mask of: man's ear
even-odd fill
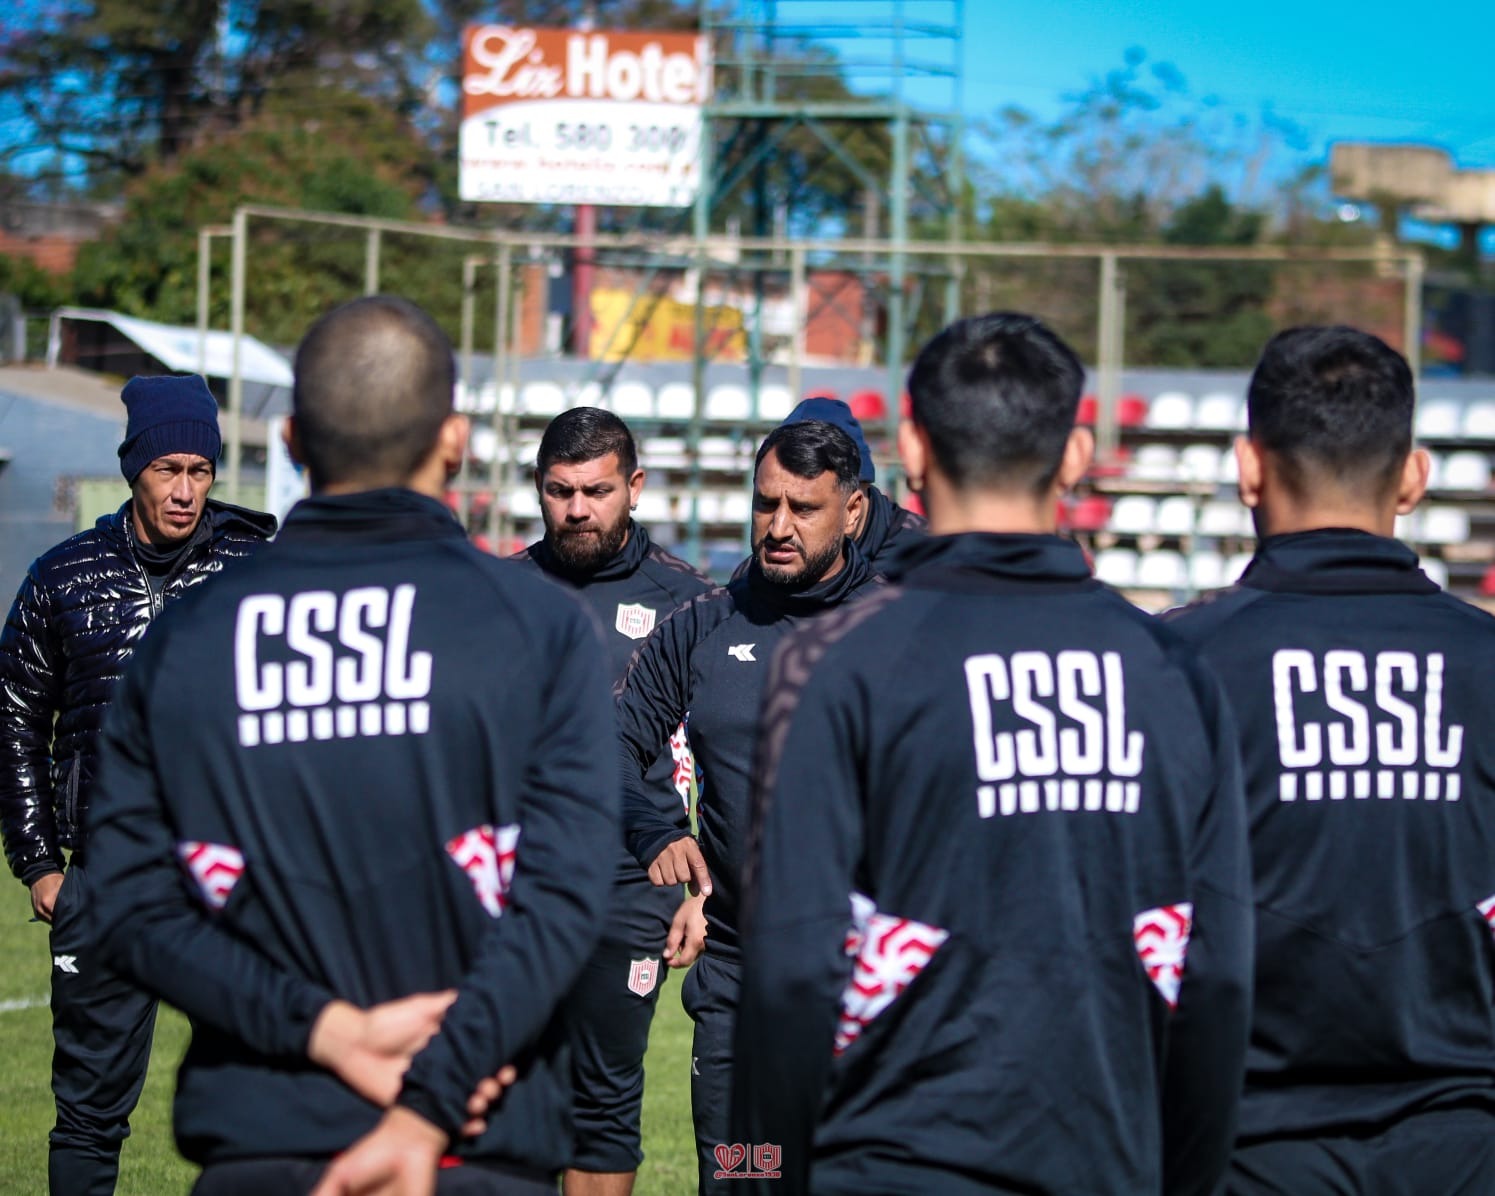
[[[445,418],[439,430],[437,440],[437,451],[445,468],[447,479],[453,478],[459,472],[466,453],[470,431],[470,423],[466,414],[452,413]]]
[[[860,535],[865,525],[868,509],[867,495],[859,484],[852,488],[846,502],[847,522],[846,535],[854,540]]]
[[[1062,493],[1070,491],[1084,478],[1092,463],[1094,456],[1095,443],[1093,434],[1088,427],[1076,426],[1069,434],[1055,479]]]
[[[298,424],[294,416],[287,416],[282,426],[281,437],[284,445],[293,462],[300,466],[306,466],[306,461],[302,450]]]
[[[1260,501],[1263,477],[1263,468],[1261,450],[1249,436],[1241,435],[1235,438],[1234,448],[1238,469],[1238,493],[1241,503],[1249,509],[1255,509]]]
[[[917,493],[923,489],[929,455],[926,437],[910,418],[900,421],[898,432],[898,451],[910,488]]]
[[[636,510],[646,479],[646,472],[641,468],[637,468],[628,480],[630,510]]]
[[[1427,451],[1417,447],[1408,456],[1403,465],[1397,491],[1397,515],[1405,515],[1411,513],[1421,501],[1427,490],[1431,462]]]

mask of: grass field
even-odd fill
[[[30,909],[20,885],[11,885],[0,913],[0,1132],[0,1194],[30,1196],[46,1192],[46,1136],[54,1117],[49,1081],[51,1045],[49,1012],[46,1007],[50,961],[45,927],[29,922]],[[635,1190],[640,1196],[682,1196],[696,1189],[689,1108],[689,1060],[690,1024],[679,1004],[679,973],[675,973],[661,997],[651,1039],[643,1121],[645,1159]],[[158,1021],[152,1064],[143,1099],[132,1121],[133,1133],[123,1152],[119,1196],[163,1196],[187,1192],[195,1171],[177,1155],[170,1133],[170,1106],[175,1070],[189,1037],[185,1021],[173,1011],[163,1009]]]

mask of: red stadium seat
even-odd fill
[[[1085,394],[1080,401],[1075,422],[1079,426],[1093,427],[1096,423],[1098,416],[1098,398],[1093,394]]]
[[[906,391],[900,396],[900,418],[907,419],[911,418],[911,398]]]
[[[851,397],[848,404],[853,415],[862,423],[884,420],[887,415],[887,406],[881,392],[873,390],[864,390],[856,393]]]
[[[1479,591],[1482,597],[1495,597],[1495,565],[1491,565],[1484,574],[1481,580]]]
[[[1090,495],[1080,499],[1074,503],[1068,513],[1067,526],[1073,530],[1084,532],[1095,532],[1104,529],[1110,520],[1112,503],[1102,495]]]
[[[1145,397],[1135,394],[1124,394],[1119,398],[1117,406],[1117,424],[1121,427],[1134,427],[1143,424],[1147,416],[1149,403]]]
[[[901,501],[900,505],[906,509],[914,513],[922,516],[926,514],[920,496],[914,493],[910,493],[905,495]]]

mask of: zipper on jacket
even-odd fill
[[[77,810],[81,768],[81,750],[75,750],[65,787],[64,804],[68,833],[73,839],[76,848],[79,836]]]

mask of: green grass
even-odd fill
[[[50,1016],[45,1004],[50,963],[45,926],[29,923],[30,907],[19,885],[12,885],[0,915],[0,1082],[0,1193],[27,1196],[46,1192],[46,1138],[54,1119],[49,1083],[51,1047]],[[659,1003],[648,1056],[643,1125],[645,1159],[634,1191],[640,1196],[681,1196],[695,1191],[695,1168],[689,1106],[690,1023],[679,1003],[680,973],[672,973]],[[159,1017],[149,1078],[122,1156],[119,1196],[164,1196],[188,1191],[196,1170],[178,1156],[171,1136],[170,1109],[175,1069],[189,1039],[185,1019],[164,1007]],[[41,1000],[39,1008],[15,1009],[14,1002]]]

